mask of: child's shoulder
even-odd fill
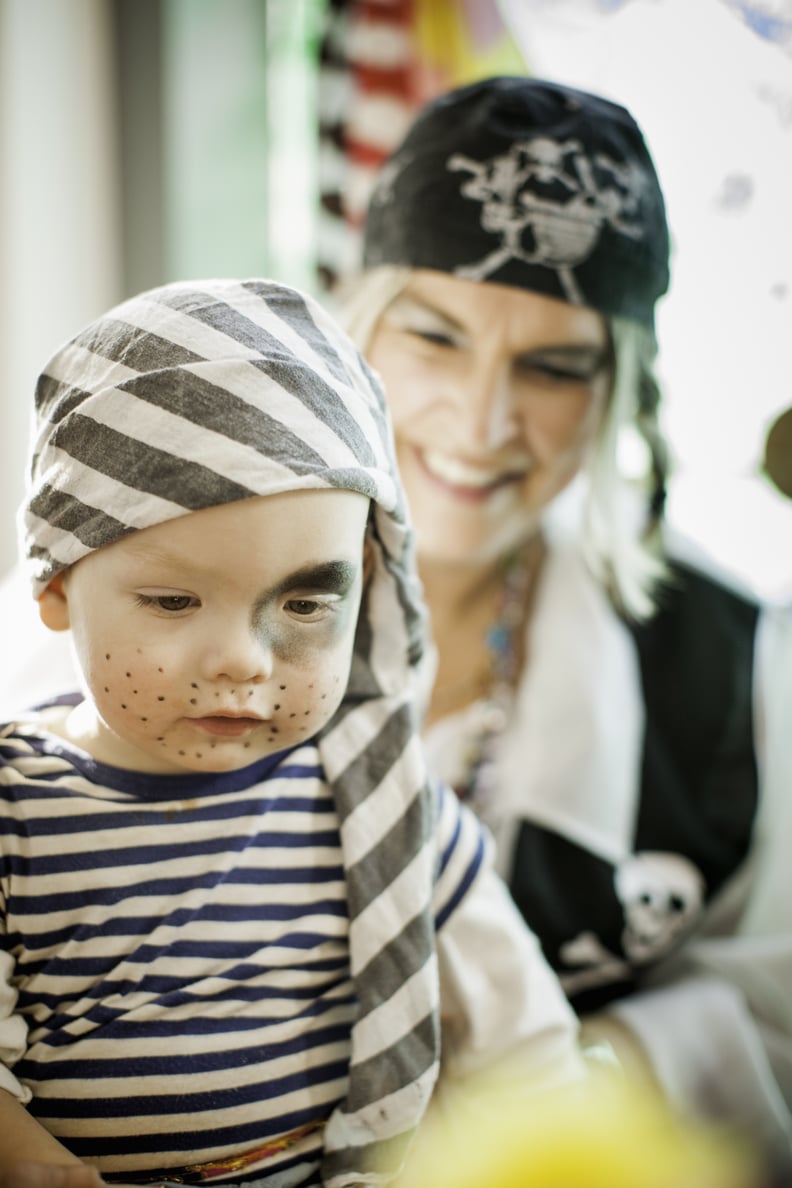
[[[10,744],[11,740],[30,745],[44,746],[48,740],[52,741],[63,736],[64,726],[67,716],[80,699],[80,695],[76,693],[62,696],[12,712],[6,711],[0,719],[0,744]]]
[[[24,711],[14,716],[7,716],[0,723],[0,781],[4,784],[19,783],[57,773],[61,775],[74,771],[74,765],[63,751],[61,744],[61,725],[73,702],[65,698]]]

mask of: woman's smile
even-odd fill
[[[468,461],[456,455],[437,450],[416,447],[414,451],[416,458],[428,476],[459,497],[465,499],[485,499],[495,490],[509,483],[521,482],[531,470],[531,463],[527,459],[522,463],[506,460],[502,464]]]

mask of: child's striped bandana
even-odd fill
[[[412,688],[423,653],[423,616],[412,559],[412,549],[382,390],[356,349],[317,303],[289,288],[265,280],[186,282],[155,289],[118,306],[64,346],[49,363],[36,388],[37,426],[29,494],[22,515],[24,543],[37,595],[56,574],[90,552],[133,532],[195,510],[252,497],[308,488],[345,488],[370,497],[375,565],[363,599],[349,684],[343,704],[319,736],[319,750],[339,814],[349,896],[351,964],[360,1010],[353,1028],[348,1096],[327,1123],[323,1179],[332,1188],[391,1179],[432,1091],[438,1067],[438,985],[430,904],[434,866],[432,803],[412,706]]]

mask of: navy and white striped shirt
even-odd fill
[[[0,986],[0,1084],[21,1098],[48,1131],[103,1174],[128,1178],[228,1158],[307,1128],[303,1138],[265,1160],[267,1170],[301,1158],[315,1166],[321,1150],[321,1125],[345,1095],[355,998],[349,967],[346,885],[335,806],[312,744],[280,753],[241,770],[218,774],[148,775],[107,767],[70,748],[39,725],[27,723],[0,731],[0,936],[10,964],[8,984]],[[482,860],[482,839],[472,840],[453,796],[441,792],[435,915],[440,928],[469,887]]]

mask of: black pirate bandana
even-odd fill
[[[668,288],[669,241],[663,195],[641,131],[626,109],[603,98],[546,81],[520,77],[499,77],[478,82],[441,96],[423,110],[398,149],[381,170],[370,202],[364,238],[364,266],[387,264],[439,270],[465,278],[515,286],[653,326],[654,303]]]

